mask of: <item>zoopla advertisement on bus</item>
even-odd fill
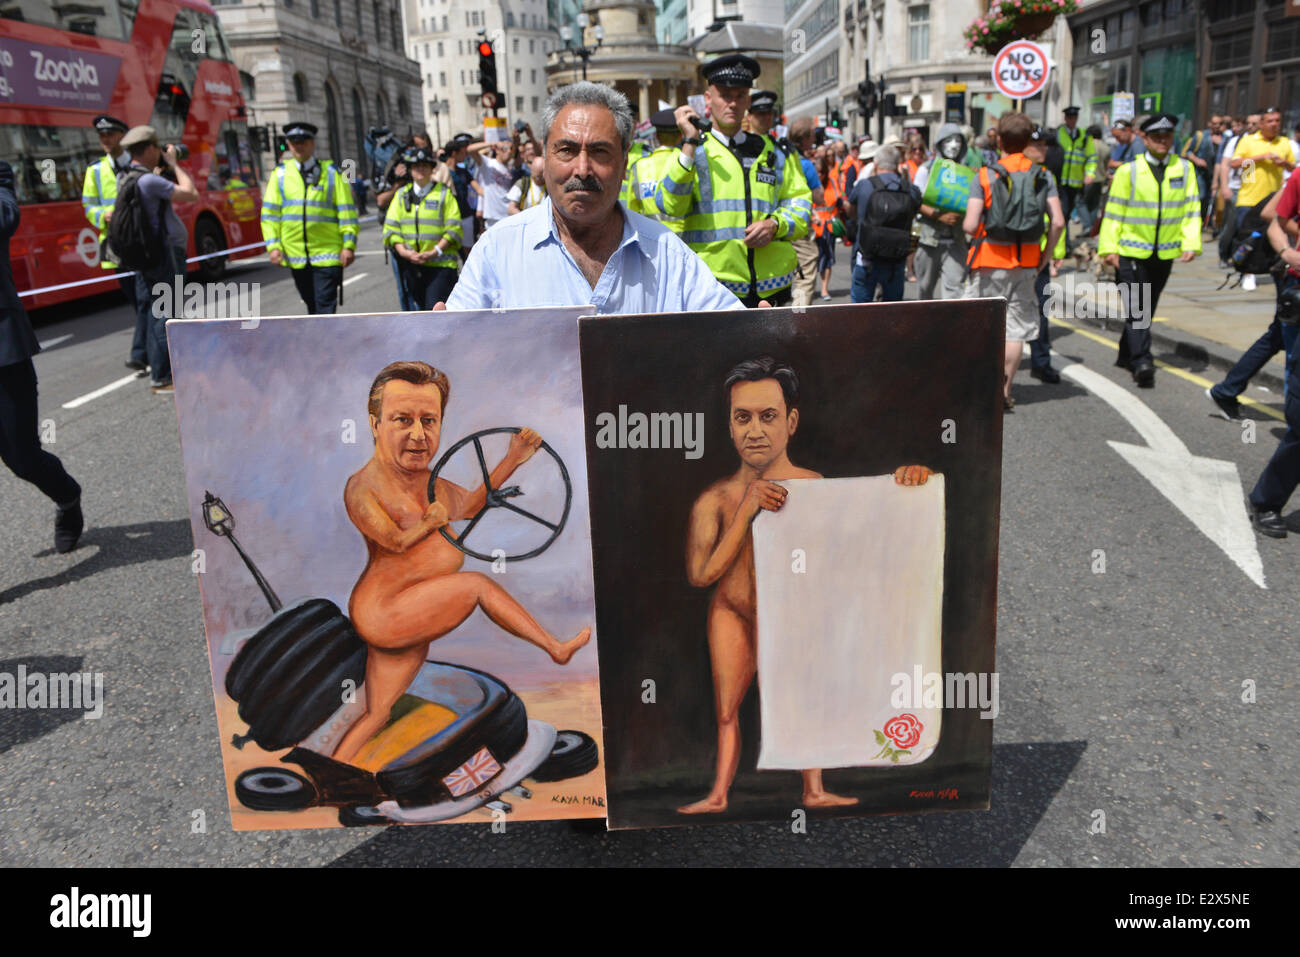
[[[49,106],[99,110],[107,108],[121,63],[120,58],[103,54],[5,38],[0,40],[0,102],[24,106]]]

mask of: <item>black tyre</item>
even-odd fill
[[[338,816],[340,823],[346,827],[374,825],[386,825],[396,823],[371,806],[354,806],[340,807]]]
[[[598,746],[592,737],[580,731],[572,730],[562,730],[557,732],[556,742],[549,757],[529,776],[537,782],[549,782],[563,780],[585,774],[596,768],[599,762]]]
[[[195,243],[196,255],[202,256],[221,251],[227,248],[225,238],[220,226],[210,218],[204,217],[198,220],[195,227]],[[225,271],[227,260],[226,256],[215,256],[211,258],[199,260],[196,278],[203,282],[211,282],[220,279]]]
[[[358,638],[355,644],[342,650],[335,658],[326,661],[329,670],[305,675],[297,685],[287,685],[273,709],[262,714],[249,729],[259,746],[267,750],[279,750],[301,741],[322,724],[343,704],[342,693],[345,681],[351,680],[353,688],[360,687],[364,678],[367,650]]]
[[[273,721],[284,709],[286,692],[299,701],[316,690],[316,682],[332,671],[337,661],[357,651],[363,645],[348,620],[340,614],[301,630],[292,641],[282,645],[280,655],[268,662],[249,687],[240,703],[240,714],[249,722]],[[334,688],[335,708],[340,704],[338,688]]]
[[[244,806],[254,810],[300,810],[311,806],[317,801],[317,789],[307,778],[286,769],[270,767],[264,767],[245,771],[236,779],[235,792],[238,799]]]
[[[278,612],[251,637],[239,650],[226,676],[225,683],[227,693],[235,701],[242,701],[258,676],[307,630],[327,620],[343,616],[335,604],[325,599],[311,599],[285,608]]]

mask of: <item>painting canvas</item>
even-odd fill
[[[610,828],[662,826],[741,820],[987,808],[997,685],[994,661],[1002,422],[1001,371],[1005,303],[1000,299],[958,302],[833,306],[711,315],[588,317],[579,321],[583,378]]]
[[[377,824],[604,817],[605,796],[577,332],[578,309],[172,322],[168,326],[198,578],[234,828],[253,829]]]

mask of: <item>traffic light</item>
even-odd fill
[[[891,93],[886,93],[883,98],[883,114],[885,117],[898,115],[897,99],[895,94]]]
[[[498,91],[495,53],[491,42],[485,39],[479,39],[478,46],[480,89],[486,107],[488,94],[493,98],[493,107],[500,106],[500,96]]]
[[[831,111],[829,123],[830,127],[839,129],[843,127],[843,120],[839,109],[836,108]]]
[[[876,86],[871,80],[867,79],[860,82],[857,89],[858,95],[859,112],[864,115],[870,115],[876,110],[878,101],[877,97]]]

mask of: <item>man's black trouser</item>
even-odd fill
[[[308,315],[331,314],[336,312],[343,271],[343,266],[309,266],[291,269],[296,287],[306,306]]]
[[[32,483],[58,505],[68,505],[79,497],[81,490],[79,485],[65,470],[59,458],[48,452],[41,445],[38,428],[37,379],[33,361],[29,358],[16,363],[0,366],[0,460],[20,478]]]
[[[1117,365],[1135,372],[1143,368],[1154,368],[1154,360],[1152,356],[1150,327],[1157,308],[1160,295],[1168,279],[1174,259],[1160,259],[1154,252],[1150,258],[1142,259],[1121,256],[1118,271],[1118,286],[1126,314],[1125,327],[1120,337]]]

